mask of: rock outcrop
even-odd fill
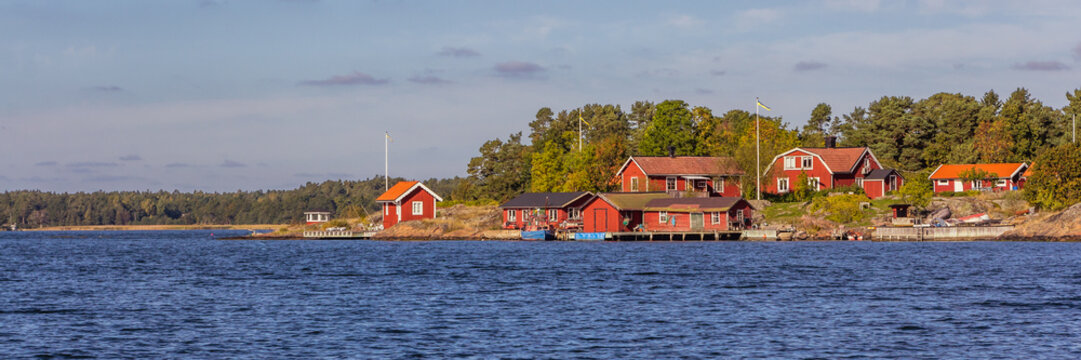
[[[472,239],[517,239],[521,237],[518,231],[507,231],[498,229],[502,218],[500,210],[494,206],[467,206],[459,204],[448,208],[439,209],[436,219],[417,220],[401,222],[391,228],[380,231],[373,236],[374,239],[413,240]]]
[[[1081,240],[1081,202],[1062,211],[1042,214],[1032,215],[1025,221],[1016,225],[1014,229],[1003,234],[1000,239],[1048,240]]]

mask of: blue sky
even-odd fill
[[[592,103],[629,105],[638,100],[680,99],[719,111],[751,109],[756,95],[793,126],[802,125],[817,102],[827,102],[838,115],[887,94],[922,98],[941,91],[977,96],[992,88],[1004,96],[1021,86],[1051,107],[1065,106],[1065,93],[1081,86],[1081,4],[1074,1],[674,1],[554,1],[532,2],[492,1],[102,1],[0,1],[0,190],[37,189],[52,191],[136,190],[222,191],[293,188],[308,181],[366,178],[383,172],[383,131],[391,132],[391,175],[418,178],[465,175],[466,164],[484,141],[524,130],[539,108],[569,109]]]

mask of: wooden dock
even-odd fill
[[[374,231],[359,232],[349,231],[306,231],[302,233],[304,238],[313,239],[371,239],[376,232]]]
[[[696,232],[692,231],[690,232],[620,232],[608,233],[606,240],[615,241],[731,241],[740,240],[743,231],[702,231]]]

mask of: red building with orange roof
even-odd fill
[[[427,219],[434,219],[436,215],[436,202],[444,200],[430,189],[418,181],[404,181],[396,184],[376,199],[383,207],[383,228],[389,228],[403,221]]]
[[[763,180],[762,188],[765,193],[782,194],[790,192],[801,174],[806,174],[809,187],[815,191],[853,185],[860,187],[871,199],[883,196],[890,191],[895,191],[903,185],[904,179],[897,171],[883,168],[869,148],[865,147],[832,147],[832,140],[827,138],[827,147],[819,148],[795,148],[776,156],[764,172],[768,180]]]
[[[929,176],[935,193],[948,192],[959,192],[973,190],[1008,191],[1022,189],[1024,182],[1024,175],[1029,167],[1026,163],[996,163],[992,164],[942,164]],[[980,180],[966,180],[964,175],[974,172],[984,172],[988,174],[988,178]]]
[[[631,156],[623,165],[616,174],[621,184],[622,192],[691,192],[701,197],[724,196],[741,196],[740,179],[744,174],[734,159],[729,157],[679,156]]]

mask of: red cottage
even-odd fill
[[[744,229],[750,228],[753,208],[749,203],[741,197],[715,197],[711,198],[668,198],[651,200],[644,209],[643,226],[646,231],[720,231]]]
[[[616,174],[622,186],[622,192],[653,192],[657,191],[676,192],[685,192],[690,191],[701,197],[716,196],[739,196],[741,191],[740,186],[740,179],[744,174],[732,157],[674,156],[666,157],[630,157]]]
[[[1025,163],[997,163],[995,164],[947,164],[941,165],[928,177],[933,183],[934,193],[947,192],[959,192],[971,190],[998,191],[1006,191],[1023,189],[1024,175],[1029,166]],[[967,173],[983,172],[990,176],[986,179],[971,181],[962,179]]]
[[[782,194],[789,192],[802,173],[806,174],[810,188],[815,191],[853,185],[863,188],[869,197],[876,198],[885,195],[879,190],[867,191],[865,182],[874,170],[882,169],[881,165],[868,147],[854,147],[844,148],[826,147],[824,148],[795,148],[776,156],[764,172],[769,180],[763,180],[763,192]],[[896,189],[900,187],[903,180],[894,170],[893,173],[898,177]],[[881,172],[887,176],[884,180],[889,181],[888,174]],[[890,184],[883,185],[888,189]]]
[[[436,202],[444,200],[433,191],[417,181],[404,181],[396,184],[376,199],[383,206],[383,228],[389,228],[403,221],[427,219],[434,219],[436,215]]]
[[[586,202],[583,208],[583,232],[627,232],[634,231],[642,222],[642,213],[647,203],[655,199],[667,198],[670,196],[663,192],[639,192],[635,193],[599,193]]]
[[[524,193],[500,205],[503,215],[503,229],[576,229],[581,227],[581,210],[585,203],[593,197],[591,192],[562,192],[560,193]]]

